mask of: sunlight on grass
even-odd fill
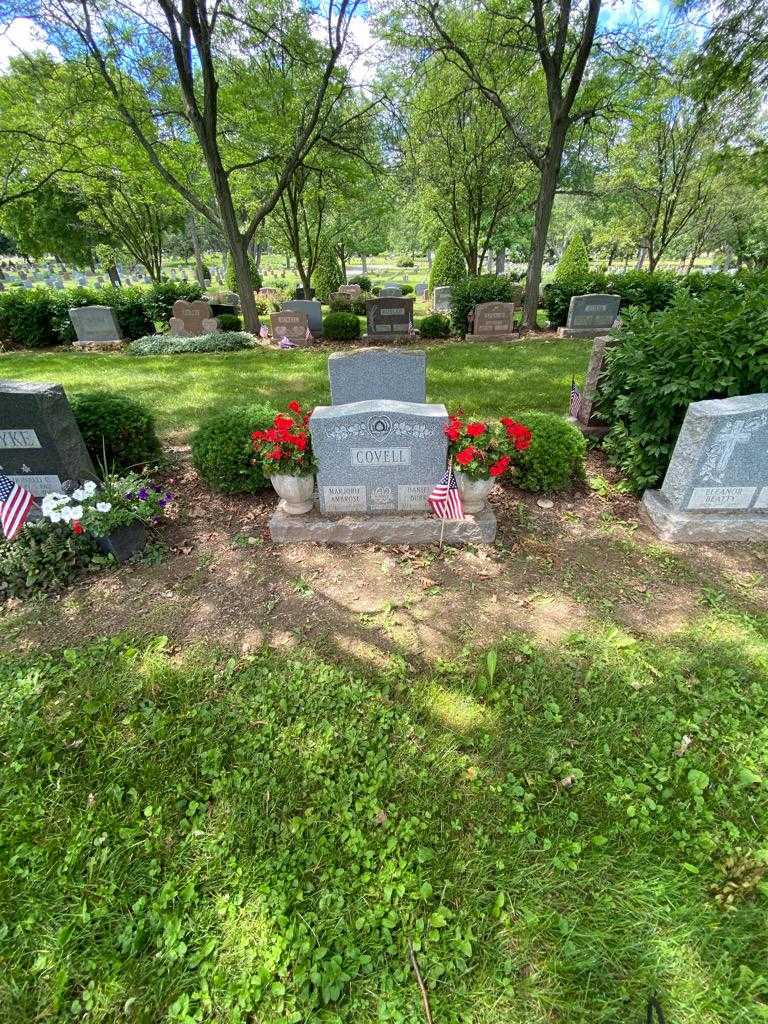
[[[498,719],[491,711],[469,695],[457,693],[443,686],[434,685],[429,688],[426,699],[430,716],[452,731],[463,734],[481,730],[490,731],[498,728]]]

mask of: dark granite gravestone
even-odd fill
[[[316,407],[310,419],[313,451],[318,463],[317,483],[321,513],[416,511],[427,509],[427,496],[445,471],[447,454],[447,440],[443,432],[449,418],[444,406],[377,400],[326,407]]]
[[[416,284],[414,291],[415,295],[420,298],[424,297],[427,291],[427,285],[424,281]]]
[[[310,331],[314,337],[321,337],[323,334],[323,325],[322,306],[320,302],[315,300],[301,299],[294,299],[284,303],[282,307],[283,311],[292,311],[298,313],[305,314],[308,318],[308,322]]]
[[[479,304],[475,307],[472,323],[472,332],[466,336],[467,340],[508,340],[515,337],[514,328],[514,315],[515,307],[513,303],[501,302],[488,302]]]
[[[87,479],[98,479],[61,384],[0,380],[0,472],[24,486],[37,497],[61,490],[65,482],[79,483]]]
[[[595,339],[593,345],[584,385],[581,394],[578,413],[575,417],[569,417],[585,436],[592,437],[600,437],[605,435],[609,429],[607,425],[594,418],[593,409],[597,395],[600,379],[603,374],[606,349],[616,340],[610,336],[603,335]]]
[[[304,347],[312,344],[312,339],[307,337],[307,332],[309,325],[308,318],[305,313],[284,310],[270,315],[272,338],[278,342],[285,338],[299,346]]]
[[[186,337],[207,334],[218,330],[218,324],[215,318],[210,303],[200,300],[190,302],[180,298],[173,304],[173,315],[170,320],[170,331],[172,335]]]
[[[69,315],[76,332],[77,340],[73,343],[73,347],[81,349],[96,348],[120,348],[122,344],[122,334],[113,309],[107,306],[94,305],[73,308],[69,309]]]
[[[618,315],[620,302],[620,296],[608,294],[591,294],[571,297],[566,326],[558,329],[558,336],[565,338],[593,338],[611,329]]]
[[[385,341],[410,336],[413,322],[413,299],[400,297],[380,298],[366,300],[367,328],[366,339],[370,341]]]
[[[333,353],[329,356],[328,365],[332,402],[334,406],[346,403],[373,400],[378,398],[398,401],[423,403],[426,399],[426,353],[422,350],[376,348],[358,349],[349,353]]]
[[[665,540],[684,542],[721,542],[768,539],[768,393],[694,402],[688,408],[661,489],[645,491],[640,508],[655,530]]]

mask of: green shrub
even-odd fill
[[[607,281],[605,275],[595,273],[580,279],[573,279],[568,282],[551,282],[544,286],[544,303],[551,326],[557,327],[566,325],[569,304],[573,295],[596,293],[605,293],[607,289]]]
[[[401,291],[403,296],[405,296],[413,293],[414,289],[412,285],[406,283],[400,285]]]
[[[372,294],[374,297],[378,297],[380,295],[381,287],[382,286],[374,285],[371,290]]]
[[[520,452],[510,451],[517,468],[513,478],[514,484],[524,490],[535,492],[562,492],[585,479],[584,461],[586,450],[586,441],[579,429],[559,415],[541,412],[531,412],[519,415],[519,420],[532,431],[532,438],[530,447]]]
[[[324,335],[327,340],[338,341],[354,340],[360,337],[360,322],[356,314],[349,312],[333,312],[326,316],[323,321]]]
[[[13,541],[7,541],[0,537],[0,603],[9,598],[27,599],[39,593],[57,591],[71,585],[93,560],[97,552],[93,541],[84,535],[76,535],[69,524],[60,523],[55,524],[45,519],[27,523]]]
[[[433,260],[428,283],[430,293],[436,287],[447,286],[455,288],[467,279],[467,272],[466,263],[463,255],[450,239],[446,238],[439,243]]]
[[[39,348],[52,346],[60,343],[60,339],[54,330],[53,321],[53,312],[54,308],[53,293],[44,286],[30,289],[13,288],[0,293],[0,341],[13,343],[28,348]]]
[[[411,268],[415,266],[415,261],[410,258],[405,258],[398,260],[396,265],[400,268]]]
[[[268,405],[255,404],[247,407],[236,407],[225,412],[215,414],[205,419],[191,439],[192,460],[197,473],[206,484],[214,490],[226,493],[254,492],[267,486],[268,482],[255,458],[251,437],[254,430],[265,430],[273,424],[276,410]]]
[[[658,484],[666,469],[688,406],[692,401],[768,391],[768,284],[739,295],[714,289],[697,298],[681,288],[668,309],[652,314],[638,307],[626,311],[616,345],[607,352],[606,369],[596,410],[611,427],[603,446],[614,464],[621,468],[637,491]]]
[[[561,284],[581,280],[589,275],[589,257],[585,243],[580,235],[574,235],[568,243],[553,274],[553,282]]]
[[[358,284],[363,292],[371,292],[372,286],[371,278],[367,275],[361,274],[362,275],[357,275],[351,278],[349,282],[351,284]]]
[[[328,304],[330,312],[350,312],[352,308],[352,297],[347,295],[342,295],[329,300]]]
[[[441,314],[433,314],[423,318],[419,324],[419,331],[422,338],[445,338],[450,336],[451,331],[451,327],[449,318]]]
[[[451,314],[453,326],[456,333],[463,335],[467,332],[469,314],[476,304],[493,301],[510,302],[514,300],[516,286],[507,277],[492,275],[484,275],[469,278],[452,287],[451,298]]]
[[[679,281],[681,287],[685,287],[692,295],[697,296],[714,289],[737,294],[741,292],[744,286],[741,277],[737,275],[731,275],[721,272],[707,274],[697,271],[688,274]]]
[[[237,351],[254,347],[255,342],[252,334],[236,331],[223,331],[190,337],[176,336],[168,334],[152,335],[140,338],[130,344],[127,349],[130,355],[139,356],[159,355],[227,351]]]
[[[124,337],[129,340],[146,334],[154,330],[154,319],[149,314],[147,309],[148,303],[147,290],[137,286],[128,287],[78,288],[54,292],[52,310],[53,329],[61,344],[71,344],[76,338],[76,333],[69,314],[69,308],[98,304],[111,307]]]
[[[667,308],[671,302],[678,287],[681,283],[681,279],[672,273],[663,271],[654,271],[630,270],[625,272],[608,275],[606,279],[608,291],[620,295],[622,309],[632,305],[641,306],[650,311],[656,311]]]
[[[338,258],[330,247],[324,247],[320,254],[317,265],[312,275],[312,286],[315,291],[315,298],[322,303],[327,303],[331,293],[338,291],[339,287],[344,284],[344,278]]]
[[[224,284],[226,289],[232,292],[239,293],[235,273],[234,262],[231,253],[227,257],[225,269]],[[248,253],[247,261],[251,283],[254,292],[259,290],[262,286],[262,278],[252,257]]]
[[[106,455],[106,466],[109,470],[124,471],[156,461],[161,453],[161,447],[155,429],[154,418],[147,408],[137,401],[122,395],[106,392],[77,393],[70,397],[70,404],[88,451],[95,465],[102,466]]]
[[[179,299],[194,301],[201,298],[202,290],[197,283],[182,281],[163,281],[147,289],[143,289],[144,299],[144,307],[147,315],[154,324],[161,327],[169,324],[172,314],[173,304]],[[136,338],[149,332],[142,331],[131,336]]]
[[[366,305],[367,301],[373,297],[372,293],[368,292],[362,292],[352,298],[350,311],[359,316],[366,316],[367,312],[367,308]]]
[[[219,314],[217,318],[219,326],[222,332],[238,332],[242,331],[242,319],[238,314]],[[260,316],[267,312],[267,306],[266,302],[257,302],[257,310]]]

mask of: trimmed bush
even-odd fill
[[[539,412],[522,413],[519,420],[532,431],[531,445],[523,451],[509,450],[517,469],[511,481],[522,490],[534,492],[560,492],[570,489],[574,484],[585,480],[585,469],[584,462],[587,444],[580,430],[562,417],[555,414]]]
[[[366,316],[367,313],[366,302],[374,296],[369,292],[362,292],[354,297],[353,296],[350,309],[353,313],[359,316]]]
[[[677,289],[681,284],[681,279],[672,273],[664,271],[647,271],[629,270],[625,272],[607,275],[606,279],[608,291],[617,294],[621,297],[621,308],[633,305],[640,306],[650,311],[657,311],[667,308],[672,301]]]
[[[551,282],[544,286],[544,303],[551,326],[558,327],[566,324],[570,300],[573,295],[596,293],[605,293],[608,287],[606,276],[597,272],[579,279],[572,279],[567,282]]]
[[[467,332],[469,314],[476,304],[493,301],[513,302],[516,286],[506,277],[494,275],[483,275],[469,278],[452,288],[451,299],[451,312],[452,322],[455,332],[463,336]]]
[[[657,485],[663,477],[689,403],[694,401],[768,391],[768,283],[738,295],[714,288],[697,298],[681,288],[668,309],[653,314],[637,307],[625,312],[618,344],[608,350],[597,411],[611,427],[603,445],[612,463],[622,470],[637,491]]]
[[[226,289],[231,292],[238,293],[238,288],[235,274],[234,261],[230,252],[227,257],[224,280],[224,284]],[[262,279],[260,274],[252,257],[248,253],[247,262],[251,283],[254,291],[258,291],[262,286]]]
[[[53,293],[44,286],[30,289],[13,288],[0,293],[0,341],[15,343],[25,348],[41,348],[60,344],[61,340],[55,331],[53,314],[54,308]]]
[[[145,336],[131,343],[127,348],[129,354],[135,356],[166,355],[192,353],[237,351],[254,347],[256,343],[253,335],[243,332],[226,332],[222,331],[197,336],[187,337],[166,334]]]
[[[360,322],[356,314],[349,312],[333,312],[326,316],[323,321],[324,336],[327,340],[338,341],[354,340],[360,337]]]
[[[264,430],[273,425],[276,410],[265,404],[254,404],[246,407],[236,407],[224,412],[215,414],[205,419],[191,440],[192,460],[197,473],[211,489],[225,493],[235,493],[254,492],[268,486],[268,481],[255,457],[251,437],[254,430]]]
[[[331,293],[338,291],[339,287],[344,284],[344,278],[339,260],[331,249],[327,247],[321,251],[317,265],[312,275],[312,285],[315,291],[315,298],[322,303],[328,303]]]
[[[467,270],[464,256],[451,240],[446,238],[439,243],[433,260],[428,282],[429,292],[433,291],[435,287],[446,286],[453,288],[457,287],[467,279]]]
[[[415,266],[415,261],[411,258],[405,258],[398,260],[396,265],[400,268],[411,268]]]
[[[242,318],[236,314],[219,314],[217,318],[220,329],[224,332],[238,332],[242,331]],[[257,310],[260,316],[266,314],[267,310],[267,306],[266,302],[257,302]]]
[[[424,338],[446,338],[450,336],[451,331],[451,327],[449,318],[441,314],[433,314],[423,318],[418,324],[420,336]]]
[[[400,285],[401,291],[403,296],[405,296],[413,293],[414,289],[412,285],[406,283]]]
[[[357,275],[351,278],[349,282],[351,284],[358,284],[363,292],[371,292],[372,286],[371,278],[367,275],[361,274],[362,275]]]
[[[714,289],[728,292],[736,295],[744,289],[743,281],[739,275],[731,275],[721,272],[706,274],[699,271],[695,271],[686,275],[680,283],[680,287],[685,287],[691,295],[698,296]]]
[[[588,252],[582,237],[575,234],[567,244],[553,275],[553,282],[561,284],[580,280],[588,276],[590,271]]]
[[[161,447],[156,432],[153,416],[144,405],[128,397],[108,392],[77,393],[70,397],[70,404],[88,451],[95,465],[102,466],[106,456],[106,469],[120,472],[140,467],[157,460],[161,453]]]
[[[352,308],[352,296],[343,295],[329,300],[328,304],[330,312],[350,312]]]
[[[85,535],[76,535],[69,524],[61,523],[55,524],[46,519],[27,523],[13,541],[7,541],[0,537],[0,602],[10,598],[26,599],[40,593],[58,591],[72,584],[93,560],[97,552],[94,543]]]

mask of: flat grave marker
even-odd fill
[[[110,306],[92,305],[90,306],[74,307],[69,309],[69,315],[76,332],[77,339],[73,344],[74,348],[82,350],[100,350],[121,349],[123,342],[123,336],[114,311]]]

